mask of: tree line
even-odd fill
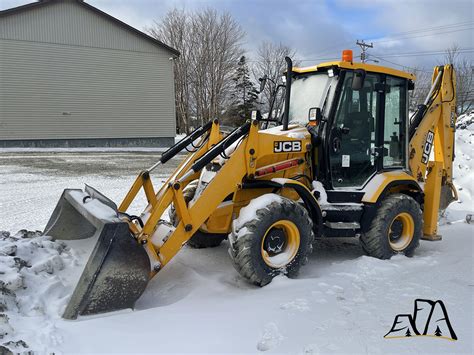
[[[457,114],[459,115],[471,112],[474,108],[474,69],[472,60],[461,55],[461,49],[457,44],[453,44],[451,47],[447,48],[441,61],[437,65],[452,64],[456,72],[456,104]],[[414,91],[410,91],[410,111],[415,111],[418,105],[423,103],[430,90],[432,82],[432,72],[424,70],[420,68],[414,68],[410,71],[417,77]]]
[[[174,8],[147,30],[150,35],[178,50],[181,54],[174,62],[177,133],[187,133],[211,119],[219,118],[223,124],[234,126],[239,125],[247,119],[253,109],[258,108],[268,114],[272,98],[276,88],[281,82],[281,76],[286,67],[284,56],[292,57],[297,66],[296,51],[283,43],[261,42],[253,59],[249,61],[242,44],[246,34],[242,28],[229,13],[221,12],[209,8],[197,11],[188,11]],[[457,45],[447,49],[443,62],[454,64],[457,74],[457,105],[459,114],[469,112],[473,108],[473,63],[461,57]],[[429,91],[431,76],[426,70],[414,69],[417,79],[414,91],[410,92],[410,109],[414,110],[417,104],[421,104]],[[280,90],[273,104],[274,114],[282,109],[285,90]],[[258,77],[268,76],[267,84],[263,92],[259,95],[258,90]]]
[[[244,30],[229,13],[220,13],[213,9],[206,9],[194,12],[178,9],[173,9],[146,31],[152,36],[178,50],[181,54],[174,62],[174,72],[175,80],[177,127],[179,133],[187,133],[197,126],[217,117],[225,124],[236,126],[249,117],[252,110],[259,107],[265,112],[270,105],[271,93],[275,88],[285,68],[284,56],[294,56],[296,52],[286,45],[264,42],[258,47],[256,57],[250,62],[243,48]],[[259,99],[258,90],[258,79],[266,74],[268,78],[268,84]],[[282,103],[282,94],[275,102],[274,108],[279,109]]]

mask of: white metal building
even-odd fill
[[[172,144],[175,134],[175,108],[173,66],[172,58],[178,57],[179,52],[96,8],[80,0],[44,0],[0,12],[0,147],[25,146],[110,146],[131,145],[164,146]]]

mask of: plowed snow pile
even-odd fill
[[[29,232],[22,230],[14,235],[0,230],[0,345],[16,352],[29,350],[46,351],[53,342],[62,342],[51,320],[58,319],[67,302],[71,290],[64,278],[68,270],[77,266],[76,259],[69,248],[63,242],[53,241],[48,237],[42,236],[37,232]]]

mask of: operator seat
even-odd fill
[[[347,133],[343,134],[341,148],[342,155],[350,155],[351,168],[352,167],[356,169],[365,167],[369,159],[371,139],[370,122],[370,112],[351,112],[346,117],[344,121],[344,127],[348,129]]]

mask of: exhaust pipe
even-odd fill
[[[289,118],[290,97],[291,93],[291,89],[292,71],[293,66],[291,58],[287,56],[285,60],[287,64],[286,77],[286,82],[285,103],[284,111],[283,126],[283,131],[284,131],[288,130]]]

